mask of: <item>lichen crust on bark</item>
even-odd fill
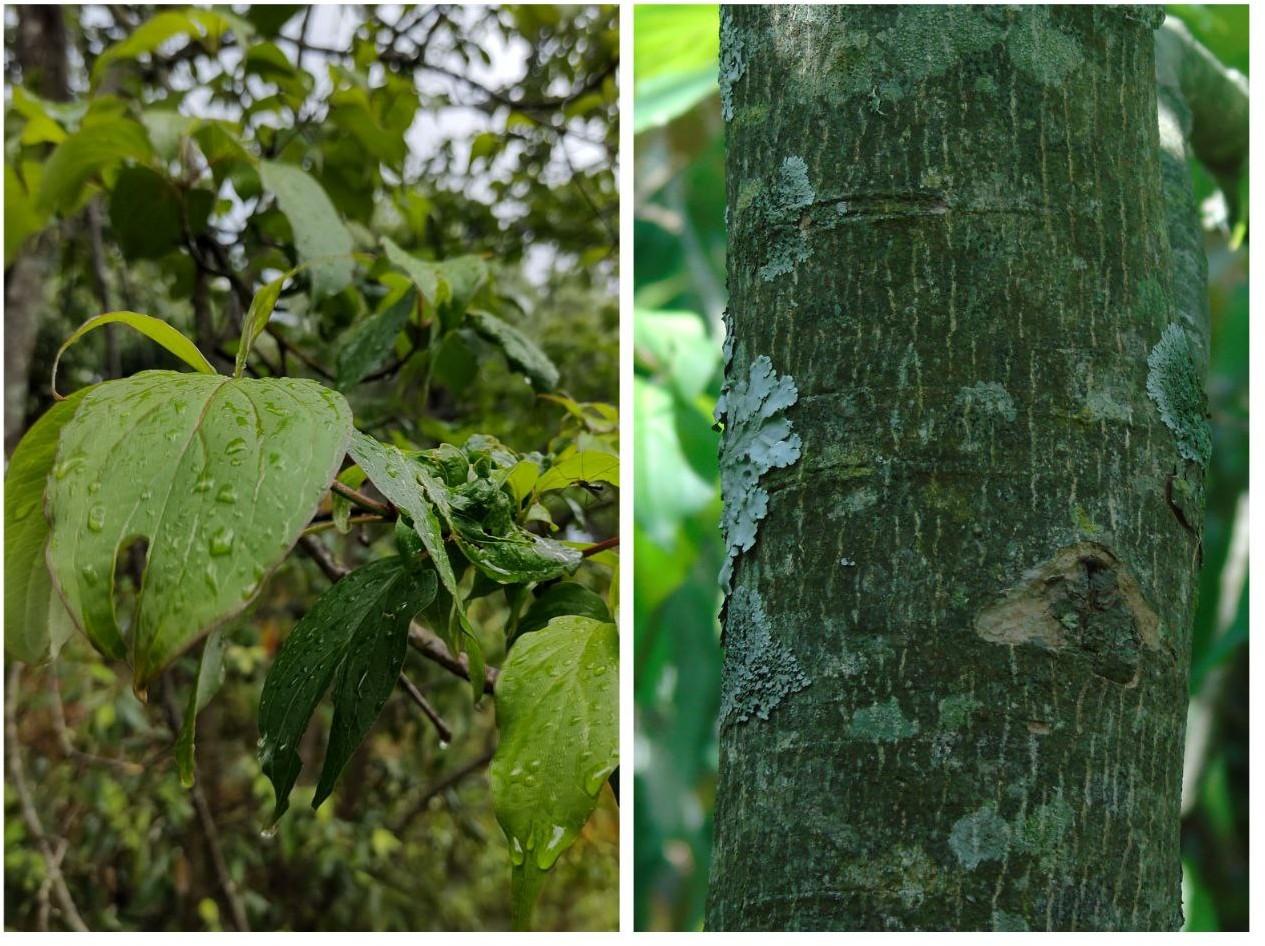
[[[796,438],[795,462],[721,479],[727,507],[760,509],[758,543],[726,518],[734,590],[746,604],[725,614],[726,665],[752,673],[750,602],[758,600],[765,640],[812,681],[739,725],[731,708],[722,729],[707,927],[719,930],[766,929],[1174,929],[1180,925],[1180,775],[1202,497],[1200,380],[1208,331],[1189,280],[1202,272],[1189,242],[1176,269],[1169,235],[1179,169],[1159,148],[1152,8],[742,5],[722,10],[727,110],[729,379],[767,387],[791,377],[796,394],[777,414],[776,439]]]

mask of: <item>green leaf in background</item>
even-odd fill
[[[228,11],[192,8],[159,13],[138,27],[126,38],[107,48],[97,59],[93,66],[92,77],[95,84],[112,63],[153,53],[170,40],[181,37],[212,47],[228,30],[234,30],[242,39],[251,32],[250,27]]]
[[[412,617],[432,601],[437,585],[433,570],[406,567],[398,556],[370,562],[332,585],[296,625],[269,672],[261,695],[259,711],[260,757],[264,773],[273,784],[276,796],[274,822],[284,814],[301,765],[297,747],[318,701],[332,684],[334,715],[321,776],[311,805],[316,808],[328,797],[340,772],[379,714],[398,679],[407,648],[408,630]]]
[[[350,410],[340,395],[311,381],[280,378],[255,380],[165,371],[145,371],[129,378],[102,383],[89,392],[63,430],[46,500],[51,526],[47,563],[73,617],[101,652],[116,660],[126,653],[114,606],[115,565],[121,549],[142,538],[148,541],[147,560],[130,637],[134,684],[138,691],[192,642],[242,609],[300,536],[338,470],[350,431]]]
[[[88,180],[106,168],[124,159],[146,162],[152,158],[152,149],[144,127],[137,122],[124,118],[115,118],[88,125],[71,135],[54,149],[45,167],[35,204],[42,211],[66,212],[76,205]]]
[[[634,378],[634,401],[636,412],[634,464],[634,512],[636,521],[652,540],[667,549],[673,546],[680,521],[706,507],[716,496],[716,485],[698,475],[683,451],[678,435],[672,393],[640,378]]]
[[[440,523],[432,504],[423,491],[423,483],[428,483],[432,492],[438,493],[442,488],[420,464],[404,455],[397,447],[384,444],[358,431],[353,431],[348,452],[383,496],[409,517],[413,527],[429,555],[445,591],[452,599],[452,607],[461,628],[463,640],[459,641],[449,638],[446,642],[455,653],[465,650],[469,658],[470,679],[474,700],[477,704],[482,699],[485,662],[481,644],[467,616],[465,607],[444,541]],[[436,627],[436,631],[442,634],[444,629]]]
[[[643,4],[634,8],[634,63],[635,99],[633,125],[635,134],[672,120],[709,95],[717,93],[717,65],[719,54],[719,29],[718,6],[714,4]]]
[[[173,184],[166,177],[147,167],[135,166],[125,168],[119,173],[109,198],[109,215],[112,229],[125,256],[130,259],[155,259],[167,253],[180,242],[183,226],[180,196]]]
[[[384,300],[378,311],[354,326],[347,332],[338,351],[336,369],[336,384],[341,389],[349,388],[374,371],[381,363],[399,334],[409,322],[417,307],[417,297],[411,286],[402,293],[393,293]]]
[[[635,343],[639,359],[650,362],[658,374],[669,379],[674,390],[685,400],[693,400],[706,389],[720,365],[721,346],[709,333],[702,318],[697,313],[682,311],[646,310],[638,308],[634,314]]]
[[[206,707],[221,685],[224,678],[223,654],[226,643],[221,628],[216,628],[207,636],[200,659],[198,669],[186,706],[180,730],[175,745],[175,753],[178,773],[181,782],[186,788],[192,787],[195,781],[195,739],[197,715]]]
[[[47,214],[39,210],[15,169],[6,161],[4,171],[5,175],[4,194],[4,224],[5,268],[10,265],[25,242],[29,237],[43,229],[47,219]]]
[[[299,259],[310,266],[313,297],[318,299],[338,293],[351,283],[353,271],[353,243],[350,233],[326,193],[312,177],[297,166],[262,160],[258,168],[263,186],[276,196],[280,208],[290,222]]]
[[[551,585],[538,594],[519,623],[517,633],[521,635],[543,628],[556,618],[568,616],[586,617],[605,623],[612,623],[612,618],[609,608],[600,596],[579,583],[563,581]]]
[[[596,806],[598,793],[618,763],[619,723],[618,689],[619,673],[618,635],[614,624],[575,616],[556,618],[545,627],[519,639],[510,651],[496,683],[496,705],[500,738],[491,766],[491,787],[496,815],[508,839],[513,872],[515,928],[527,928],[542,875],[573,842]]]
[[[469,313],[470,323],[481,336],[501,348],[511,368],[524,374],[536,391],[551,391],[559,382],[559,371],[540,348],[518,329],[489,313],[476,310]]]
[[[604,482],[619,487],[619,457],[615,454],[594,450],[580,450],[569,446],[540,477],[536,482],[534,489],[537,494],[570,486],[576,483],[595,483]]]
[[[109,324],[123,324],[143,334],[160,345],[170,353],[200,373],[215,375],[215,369],[192,341],[168,323],[155,317],[133,312],[122,311],[102,314],[89,319],[71,334],[61,346],[55,356],[52,371],[52,386],[55,394],[57,368],[60,358],[69,347],[89,332]]]
[[[384,236],[382,242],[386,257],[394,265],[404,271],[417,288],[428,305],[433,308],[437,307],[441,300],[441,286],[442,298],[446,299],[450,294],[451,290],[441,278],[438,266],[434,262],[420,259],[405,251],[389,238]]]
[[[4,636],[6,652],[15,659],[36,664],[55,654],[73,629],[73,624],[51,582],[45,559],[45,548],[49,530],[43,509],[46,484],[53,465],[61,432],[91,388],[83,389],[56,403],[36,421],[19,442],[9,461],[4,484],[5,611]]]

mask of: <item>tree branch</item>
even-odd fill
[[[450,728],[427,699],[402,671],[398,679],[401,687],[429,720],[435,728],[441,744],[446,745],[452,741],[453,734]]]

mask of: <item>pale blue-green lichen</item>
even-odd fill
[[[720,724],[743,723],[753,718],[765,720],[784,698],[809,686],[811,681],[801,668],[793,653],[783,644],[775,640],[760,595],[754,590],[739,585],[730,595],[727,604],[724,643],[724,659],[721,693]]]
[[[798,391],[790,375],[777,375],[769,358],[761,354],[751,363],[747,377],[730,378],[716,405],[716,419],[724,424],[720,461],[721,482],[723,502],[722,525],[727,553],[720,577],[721,586],[728,590],[736,558],[754,545],[759,522],[768,514],[768,492],[760,486],[760,478],[771,469],[787,467],[800,457],[801,441],[784,412],[797,401]],[[727,338],[726,360],[733,351]]]
[[[808,178],[806,162],[801,157],[793,155],[784,159],[777,176],[764,195],[759,209],[769,230],[769,236],[765,249],[765,261],[757,272],[765,282],[792,272],[796,264],[808,258],[809,253],[806,234],[799,225],[800,215],[815,202],[816,194]]]
[[[731,13],[727,7],[722,6],[720,10],[720,51],[718,75],[723,121],[728,122],[734,118],[733,97],[733,87],[741,78],[747,69],[747,56],[744,37],[741,32],[734,26]]]
[[[852,717],[848,732],[852,738],[878,742],[893,742],[916,735],[919,730],[917,722],[906,718],[897,699],[894,695],[886,702],[873,704],[856,710]]]
[[[1020,850],[1036,854],[1049,854],[1055,849],[1074,821],[1074,812],[1070,805],[1061,797],[1055,797],[1050,801],[1034,808],[1022,821],[1015,824],[1012,834],[1015,847]]]
[[[958,819],[952,827],[948,844],[961,864],[971,871],[984,861],[1001,859],[1006,853],[1010,844],[1010,825],[998,815],[993,805],[987,804],[977,810]]]
[[[1206,397],[1189,338],[1179,324],[1172,323],[1164,331],[1160,339],[1148,356],[1149,371],[1147,381],[1148,394],[1157,406],[1162,420],[1174,435],[1180,455],[1205,467],[1211,455],[1211,432],[1206,413]]]
[[[982,382],[960,389],[955,399],[955,403],[966,412],[1001,417],[1012,423],[1016,418],[1016,412],[1013,400],[1003,385],[998,382]]]

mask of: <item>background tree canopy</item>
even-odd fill
[[[396,448],[440,468],[455,456],[500,489],[444,507],[473,638],[490,663],[520,680],[533,669],[560,615],[611,628],[618,533],[617,299],[617,12],[613,7],[269,6],[190,8],[115,5],[5,8],[5,455],[51,406],[50,373],[60,345],[87,319],[111,310],[153,314],[191,339],[219,372],[308,379],[344,395],[360,432],[337,494],[324,499],[304,538],[242,614],[168,667],[139,702],[121,665],[104,662],[81,635],[71,635],[52,664],[24,666],[7,649],[5,901],[8,927],[107,929],[502,929],[510,923],[510,850],[493,809],[496,739],[515,752],[534,719],[498,720],[494,699],[471,708],[471,685],[414,635],[398,685],[324,806],[310,809],[333,714],[322,702],[295,748],[306,763],[284,817],[271,829],[277,755],[257,756],[261,690],[282,645],[342,571],[391,555],[397,537],[374,509],[419,519],[409,495],[380,497],[375,463]],[[616,928],[618,807],[611,789],[596,784],[597,807],[544,886],[535,920],[540,929]],[[121,324],[107,324],[65,351],[56,379],[62,394],[150,369],[184,368],[179,359]],[[513,496],[497,534],[572,546],[574,575],[535,583],[486,551],[490,516]],[[124,597],[140,595],[138,559],[128,552],[116,567]],[[212,538],[212,558],[233,546],[232,533]],[[397,541],[406,554],[419,539],[405,528]],[[502,825],[518,817],[502,804]]]
[[[721,383],[721,314],[726,304],[724,128],[716,85],[719,25],[716,5],[656,5],[635,10],[636,219],[635,224],[635,687],[637,716],[635,921],[637,929],[697,929],[702,923],[712,839],[721,665],[718,574],[722,564],[717,443],[711,420]],[[1208,471],[1204,555],[1195,628],[1183,802],[1184,911],[1188,930],[1247,929],[1248,707],[1247,699],[1248,267],[1245,209],[1249,175],[1219,180],[1192,158],[1190,169],[1204,216],[1212,328],[1209,392],[1213,430],[1213,457]],[[1166,8],[1227,66],[1248,73],[1248,7],[1183,5]]]

